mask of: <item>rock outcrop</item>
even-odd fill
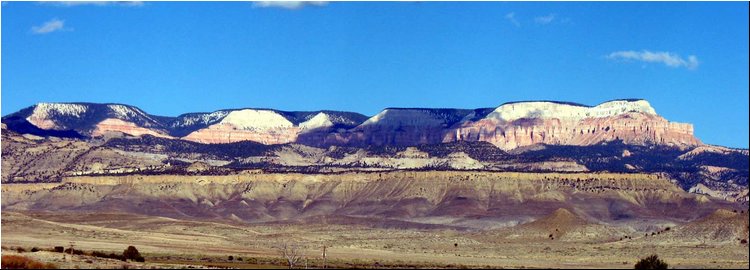
[[[246,109],[222,110],[209,113],[190,113],[175,117],[164,117],[149,115],[135,107],[117,104],[65,103],[41,103],[5,117],[3,121],[25,121],[39,129],[64,131],[69,130],[88,136],[97,137],[109,131],[116,131],[135,136],[145,135],[166,136],[202,143],[229,143],[241,141],[251,141],[267,144],[298,143],[317,147],[340,146],[409,146],[460,141],[478,141],[489,142],[504,150],[539,144],[583,146],[615,141],[636,145],[664,145],[684,148],[703,145],[693,134],[693,127],[689,124],[670,122],[657,114],[646,100],[614,100],[594,106],[548,101],[538,101],[506,103],[496,108],[483,108],[472,110],[456,109],[389,108],[369,118],[355,113],[328,111],[306,112],[289,112],[266,109]]]
[[[348,145],[353,146],[376,145],[397,145],[402,146],[460,141],[487,141],[505,150],[537,144],[568,145],[589,145],[618,140],[628,144],[644,145],[653,144],[674,146],[682,148],[702,144],[694,135],[692,124],[670,122],[657,114],[646,100],[617,100],[603,103],[595,107],[566,103],[540,101],[511,103],[504,104],[485,116],[478,113],[482,108],[474,111],[464,110],[408,109],[387,109],[351,130],[329,134],[323,141],[323,145]]]
[[[135,136],[140,136],[148,134],[154,136],[167,138],[171,138],[171,137],[156,130],[154,130],[137,126],[135,123],[130,122],[112,118],[109,118],[102,121],[96,125],[94,130],[92,131],[91,135],[95,137],[104,135],[109,132],[117,132]]]
[[[295,127],[293,123],[276,112],[268,110],[260,110],[247,109],[243,110],[232,111],[217,123],[195,131],[182,138],[187,140],[204,143],[228,143],[247,140],[258,142],[265,144],[283,144],[293,142],[296,138],[299,128]]]
[[[503,149],[508,150],[523,146],[538,144],[569,145],[590,145],[609,141],[620,140],[627,144],[635,144],[639,145],[654,144],[682,147],[700,145],[700,141],[693,136],[693,128],[691,124],[676,123],[670,122],[657,115],[640,112],[628,112],[619,115],[578,119],[542,118],[524,118],[508,121],[492,119],[485,119],[475,122],[467,122],[454,129],[455,133],[446,135],[443,141],[488,141]]]

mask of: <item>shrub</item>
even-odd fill
[[[229,254],[228,259],[230,261],[234,260],[234,258],[231,254],[230,256]]]
[[[1,267],[4,269],[54,269],[58,268],[53,264],[49,263],[42,263],[22,256],[12,255],[2,255],[2,263]]]
[[[72,249],[72,254],[78,255],[82,255],[85,253],[81,250]],[[64,250],[64,253],[69,254],[71,254],[71,248],[68,248]]]
[[[655,255],[651,255],[638,261],[635,265],[635,269],[666,269],[668,268],[668,264],[662,260],[657,257],[659,256]]]
[[[16,251],[19,253],[22,253],[27,251],[22,247],[16,247]]]
[[[110,258],[114,259],[118,259],[122,261],[126,261],[127,260],[123,255],[119,255],[114,253],[111,253],[109,254]]]
[[[91,254],[91,256],[98,257],[108,258],[108,255],[106,253],[99,251],[92,251]]]
[[[142,257],[138,250],[133,246],[129,246],[123,253],[123,258],[133,260],[137,262],[143,262],[145,261],[144,257]]]
[[[739,241],[741,242],[739,243],[743,244],[747,244],[748,243],[747,239],[743,239]]]
[[[125,257],[123,255],[119,255],[114,253],[110,253],[108,254],[104,252],[98,251],[93,251],[91,254],[91,256],[104,258],[117,259],[117,260],[126,261]]]
[[[37,252],[41,250],[36,247],[32,247],[30,251],[33,252]]]
[[[64,252],[64,249],[66,249],[62,246],[55,246],[54,248],[54,252],[56,252],[60,253]]]

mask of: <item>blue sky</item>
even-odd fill
[[[3,116],[38,102],[111,102],[135,105],[152,114],[174,116],[186,112],[212,111],[225,108],[260,107],[287,110],[343,110],[372,115],[386,107],[442,107],[465,108],[495,107],[504,102],[523,100],[561,100],[593,105],[615,98],[643,98],[649,100],[657,112],[671,121],[694,123],[696,135],[706,143],[748,148],[748,3],[578,3],[422,2],[358,3],[336,2],[281,7],[248,2],[190,3],[153,2],[124,4],[81,4],[13,2],[2,5],[2,112]]]

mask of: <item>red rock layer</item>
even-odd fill
[[[541,143],[559,145],[590,145],[608,141],[620,140],[628,144],[656,144],[678,146],[678,147],[700,145],[700,141],[693,136],[693,128],[691,124],[675,123],[669,122],[660,116],[641,113],[625,113],[613,117],[595,118],[586,118],[579,121],[562,121],[558,119],[519,119],[511,122],[501,123],[495,120],[485,119],[475,122],[462,123],[460,127],[454,128],[452,132],[445,135],[443,142],[460,141],[487,141],[503,149],[509,149]]]
[[[119,119],[109,118],[104,120],[96,125],[94,130],[91,135],[95,137],[97,136],[101,136],[108,132],[119,132],[135,136],[147,135],[145,134],[156,136],[158,137],[171,138],[171,137],[162,133],[155,131],[151,129],[140,127],[135,124],[131,122],[121,120]]]
[[[262,129],[248,130],[236,129],[233,125],[220,123],[192,132],[181,139],[203,143],[228,143],[242,141],[252,141],[267,144],[281,144],[294,142],[299,134],[299,128],[294,127],[290,128],[282,128]]]
[[[433,128],[401,126],[394,130],[380,127],[360,127],[350,131],[311,136],[301,136],[299,143],[318,146],[337,145],[363,146],[372,145],[396,145],[405,146],[423,144],[433,144],[457,141],[485,141],[507,150],[537,144],[568,145],[591,145],[608,141],[621,140],[625,143],[641,145],[650,144],[670,145],[680,147],[701,145],[700,141],[694,137],[692,124],[672,123],[659,116],[643,113],[632,112],[611,117],[587,118],[580,120],[571,120],[528,118],[508,122],[492,119],[484,119],[474,122],[464,122],[450,128]]]
[[[58,130],[59,128],[55,123],[55,122],[46,118],[41,118],[33,115],[27,118],[28,122],[41,129],[48,130]]]

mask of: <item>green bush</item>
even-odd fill
[[[668,268],[668,264],[662,260],[657,257],[659,256],[656,255],[652,255],[642,259],[635,264],[635,269],[666,269]]]

